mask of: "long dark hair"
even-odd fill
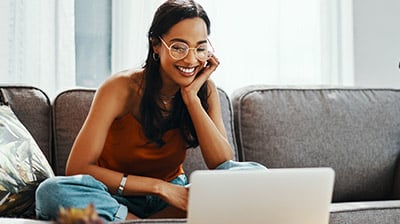
[[[158,8],[155,14],[150,28],[148,34],[148,43],[149,48],[146,61],[143,67],[144,71],[145,83],[144,90],[140,106],[141,119],[140,120],[145,135],[150,141],[162,146],[164,143],[162,139],[163,134],[168,130],[174,128],[179,128],[181,133],[187,144],[191,147],[195,147],[199,144],[192,120],[182,99],[182,97],[179,90],[173,100],[173,108],[170,115],[166,120],[162,115],[162,109],[157,102],[159,99],[160,90],[162,86],[162,82],[160,74],[160,62],[154,56],[153,46],[160,44],[159,37],[167,33],[172,26],[185,19],[198,17],[203,19],[207,28],[207,34],[210,35],[210,20],[201,5],[191,0],[168,0]],[[204,83],[198,93],[202,105],[205,110],[208,110],[207,96],[207,83]]]

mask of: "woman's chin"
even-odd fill
[[[185,72],[179,71],[179,74],[184,77],[186,78],[190,78],[195,76],[196,74],[195,70],[194,72],[186,73],[188,72]]]

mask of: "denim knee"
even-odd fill
[[[62,195],[64,195],[62,191],[62,187],[58,183],[58,178],[57,177],[53,178],[49,178],[43,181],[38,187],[36,191],[36,213],[38,218],[47,220],[51,219],[55,219],[57,217],[57,213],[61,204],[60,197]]]
[[[88,175],[78,175],[74,176],[59,176],[47,179],[40,184],[36,192],[36,214],[38,218],[48,220],[57,218],[59,208],[63,207],[67,208],[71,207],[80,208],[85,208],[91,203],[95,206],[96,210],[102,218],[111,221],[118,219],[125,218],[127,211],[124,211],[124,206],[119,204],[109,193],[107,187],[99,181]],[[117,217],[122,215],[124,217]]]

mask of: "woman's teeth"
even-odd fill
[[[195,67],[190,68],[177,66],[177,68],[181,71],[185,73],[191,73],[195,71]]]

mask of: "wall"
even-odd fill
[[[399,68],[400,54],[400,0],[353,0],[354,32],[354,85],[358,86],[375,87],[389,87],[400,88],[400,72]]]

